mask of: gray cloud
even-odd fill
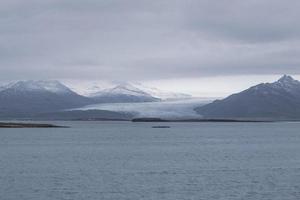
[[[125,1],[121,0],[40,0],[2,0],[0,4],[0,79],[4,80],[11,79],[83,79],[142,80],[199,77],[228,75],[267,74],[300,74],[300,21],[300,2],[296,0],[281,1],[277,0],[224,0],[220,1],[202,0],[164,0],[160,1],[138,0]]]
[[[189,13],[187,22],[188,28],[201,32],[205,32],[214,36],[218,37],[247,42],[270,42],[295,38],[299,38],[300,34],[299,21],[298,19],[299,15],[300,2],[295,0],[282,1],[280,0],[248,0],[244,1],[236,0],[230,0],[228,1],[219,1],[218,3],[211,1],[197,1]]]

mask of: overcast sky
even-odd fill
[[[216,96],[225,94],[238,90],[255,82],[272,80],[282,74],[300,75],[300,0],[161,0],[4,0],[0,0],[0,77],[1,81],[25,79],[48,79],[90,81],[139,81],[169,89]]]

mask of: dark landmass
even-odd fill
[[[159,118],[135,118],[130,121],[135,122],[167,122],[170,120],[166,120]]]
[[[169,126],[152,126],[152,128],[172,128]]]
[[[300,82],[289,76],[284,76],[274,83],[263,83],[252,87],[246,90],[236,94],[234,94],[224,99],[215,101],[209,104],[195,108],[194,110],[204,118],[225,119],[257,119],[282,121],[293,120],[300,120]]]
[[[131,121],[133,122],[271,122],[273,121],[263,120],[248,120],[230,119],[177,119],[169,120],[157,118],[136,118]]]
[[[0,128],[69,128],[66,126],[60,126],[49,124],[45,124],[29,123],[12,123],[0,122]]]
[[[120,112],[109,111],[103,110],[74,110],[70,111],[66,111],[56,112],[44,113],[36,115],[31,119],[42,120],[57,120],[78,121],[129,121],[134,117],[132,113]]]

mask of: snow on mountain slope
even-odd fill
[[[73,108],[95,103],[94,101],[86,97],[79,95],[71,90],[67,87],[57,81],[18,81],[1,87],[0,94],[0,117],[5,118],[14,117],[12,118],[29,117],[34,115],[34,114],[46,112],[52,112],[64,109]]]
[[[286,91],[291,93],[296,92],[296,93],[299,92],[300,88],[300,83],[299,81],[294,79],[291,76],[285,75],[282,77],[277,81],[270,85],[274,88],[281,89],[279,88],[286,90]]]
[[[149,102],[158,101],[161,99],[156,98],[145,92],[137,88],[130,84],[121,84],[109,89],[105,89],[97,92],[90,95],[91,98],[99,103],[122,103],[141,102]]]
[[[98,92],[109,88],[113,88],[115,85],[110,82],[101,80],[92,81],[86,80],[64,80],[63,83],[67,85],[72,91],[74,91],[79,94],[85,96],[92,96],[90,95]]]
[[[46,91],[54,93],[70,93],[72,92],[69,88],[62,84],[58,81],[45,81],[37,80],[39,81],[30,80],[26,80],[28,81],[23,81],[13,82],[8,84],[1,87],[0,86],[0,91],[2,91],[8,89],[12,89],[16,91]]]
[[[140,83],[135,82],[133,83],[125,83],[117,85],[112,83],[108,84],[109,83],[101,84],[96,84],[87,86],[84,88],[77,88],[79,87],[74,88],[74,90],[79,92],[79,93],[84,95],[93,97],[98,96],[106,96],[109,94],[115,94],[113,95],[119,94],[137,96],[145,96],[152,97],[163,100],[168,100],[185,99],[192,98],[192,95],[181,93],[172,92],[168,91],[164,91],[153,87],[146,86]]]
[[[192,98],[192,95],[181,93],[172,92],[160,90],[156,88],[152,87],[149,87],[144,85],[140,83],[133,83],[133,85],[137,88],[146,92],[152,96],[158,98],[162,99],[163,100],[168,100],[185,99]]]
[[[151,95],[138,88],[133,86],[134,85],[128,84],[121,84],[123,85],[118,85],[115,87],[109,89],[105,89],[101,91],[94,93],[90,95],[91,97],[109,95],[120,95],[137,96],[142,96],[151,97]]]
[[[11,85],[13,85],[17,82],[9,82],[11,83],[6,83],[1,85],[0,88],[0,92],[9,88],[13,86]]]

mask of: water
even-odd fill
[[[201,200],[242,200],[300,200],[300,123],[166,123],[171,129],[152,129],[153,123],[107,122],[57,122],[62,125],[72,125],[71,129],[0,129],[0,200],[7,200],[53,200],[67,199],[74,200],[116,200],[120,199],[137,200],[147,199],[156,200],[164,199],[169,200]]]

